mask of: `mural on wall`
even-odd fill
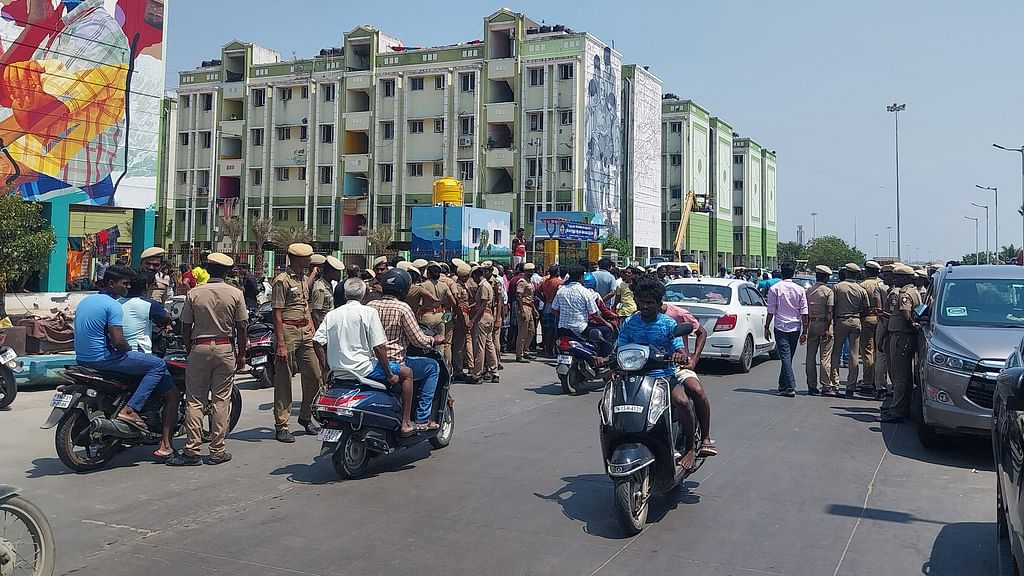
[[[748,157],[749,161],[749,176],[747,189],[745,193],[748,195],[748,203],[750,214],[750,221],[756,225],[761,225],[761,217],[762,213],[761,200],[761,161],[759,156],[755,153],[751,153]]]
[[[639,68],[634,79],[632,125],[633,143],[631,170],[633,204],[632,211],[633,215],[632,230],[634,247],[657,248],[661,246],[661,223],[662,219],[661,190],[661,83]]]
[[[621,145],[619,87],[621,72],[621,59],[609,48],[600,46],[591,41],[587,43],[586,66],[587,91],[584,115],[584,135],[586,144],[584,161],[585,179],[585,210],[600,214],[613,233],[617,233],[620,221],[619,172]]]
[[[164,84],[163,40],[165,0],[8,0],[0,12],[0,182],[16,188],[24,198],[46,201],[58,199],[90,205],[147,208],[155,203],[161,107]]]
[[[715,200],[719,210],[719,217],[731,221],[733,210],[733,199],[732,195],[733,181],[732,147],[731,132],[728,137],[718,137],[718,148],[716,153],[717,165],[720,169],[719,180],[716,189],[716,196]]]
[[[693,115],[689,124],[691,128],[690,142],[691,146],[689,171],[690,181],[689,191],[693,191],[697,198],[698,202],[705,202],[708,197],[708,177],[707,172],[709,160],[708,146],[709,142],[709,128]]]
[[[456,257],[468,260],[509,262],[511,253],[510,214],[506,212],[468,207],[453,206],[447,207],[413,207],[412,214],[412,235],[411,250],[413,257],[431,260],[450,260]]]
[[[771,163],[766,163],[766,170],[765,211],[767,215],[767,220],[766,227],[771,230],[775,230],[776,218],[776,171],[775,164]]]

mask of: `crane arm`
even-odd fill
[[[682,211],[674,245],[674,251],[677,261],[681,261],[681,253],[685,237],[689,217],[696,200],[695,194],[692,190],[688,191],[683,201]]]

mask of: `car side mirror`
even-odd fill
[[[998,386],[1007,385],[1008,394],[1006,399],[1007,409],[1017,411],[1024,411],[1024,368],[1020,367],[1015,367],[1003,371],[998,377]]]
[[[682,337],[687,336],[693,332],[693,327],[691,323],[687,322],[682,322],[677,324],[673,332],[673,337]]]
[[[915,307],[913,311],[915,315],[920,323],[928,323],[930,320],[931,310],[929,306],[925,304],[922,304]]]

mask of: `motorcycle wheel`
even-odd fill
[[[117,452],[119,440],[112,436],[89,432],[89,422],[86,414],[77,408],[73,408],[61,420],[58,424],[55,435],[55,447],[58,457],[64,465],[76,472],[86,472],[95,470],[105,467]]]
[[[450,402],[448,402],[441,414],[441,420],[439,423],[440,427],[437,435],[429,439],[429,442],[434,449],[442,449],[449,445],[454,432],[454,409]]]
[[[562,387],[564,393],[568,395],[578,395],[580,392],[580,379],[579,372],[574,367],[570,367],[569,371],[564,375],[559,375],[560,380]]]
[[[615,506],[617,519],[621,527],[628,535],[633,536],[640,533],[645,526],[649,508],[650,484],[649,480],[650,466],[630,477],[616,482],[615,487]]]
[[[332,456],[332,463],[337,473],[344,479],[353,479],[364,475],[370,460],[370,452],[365,441],[356,437],[351,430],[345,430]]]
[[[268,389],[274,387],[274,381],[273,371],[268,362],[268,366],[263,369],[258,380],[258,389]]]
[[[29,574],[33,576],[49,576],[53,574],[55,559],[55,545],[51,528],[43,512],[32,503],[15,495],[0,502],[0,526],[4,527],[4,531],[0,538],[0,574]],[[19,536],[20,531],[15,529],[16,524],[24,525],[24,538]]]
[[[237,387],[233,386],[231,395],[228,428],[227,432],[228,434],[232,432],[239,421],[242,409],[242,399],[240,391]]]
[[[17,395],[18,390],[17,383],[12,372],[5,367],[0,367],[0,410],[4,409],[11,405]]]

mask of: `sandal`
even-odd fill
[[[176,453],[173,449],[165,453],[158,449],[153,452],[153,456],[159,459],[166,459],[170,457]]]
[[[399,436],[403,438],[407,438],[412,436],[416,434],[419,430],[418,426],[414,425],[411,429],[403,429],[405,428],[400,429],[400,433]]]
[[[715,445],[714,439],[709,441],[704,441],[700,447],[698,451],[698,457],[710,457],[718,455],[718,451]]]
[[[430,421],[426,423],[417,423],[417,429],[422,431],[437,430],[440,426],[435,421]]]
[[[141,432],[147,432],[149,431],[144,421],[139,418],[134,418],[126,417],[122,415],[117,415],[114,419],[120,422],[124,423]]]

